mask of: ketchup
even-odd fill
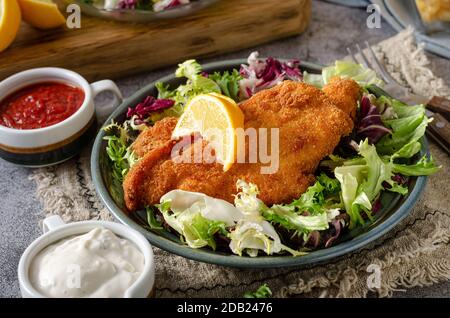
[[[84,101],[84,91],[78,87],[68,85],[61,83],[46,82],[28,86],[10,95],[0,102],[0,125],[17,129],[34,129],[41,128],[53,125],[63,121],[75,113],[80,108]]]

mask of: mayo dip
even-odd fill
[[[110,230],[98,227],[85,234],[71,237],[50,245],[37,254],[33,260],[29,270],[30,280],[35,289],[45,296],[53,298],[79,297],[93,297],[98,298],[123,297],[127,289],[131,287],[141,274],[144,266],[144,256],[135,244],[117,236]]]

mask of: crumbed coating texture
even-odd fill
[[[245,117],[244,128],[279,128],[279,169],[273,174],[261,174],[261,167],[268,167],[268,163],[236,163],[225,173],[220,163],[180,163],[180,158],[194,158],[197,149],[204,150],[207,144],[203,139],[197,139],[182,151],[172,154],[174,142],[170,140],[170,133],[173,129],[176,119],[162,120],[141,134],[133,146],[136,153],[143,157],[130,170],[123,182],[126,206],[131,211],[150,205],[158,203],[162,195],[174,189],[205,193],[210,196],[232,202],[237,191],[236,182],[240,179],[256,184],[260,191],[259,197],[268,205],[290,202],[300,196],[315,181],[314,174],[320,161],[326,156],[332,153],[342,136],[348,135],[353,130],[353,121],[349,115],[354,113],[359,96],[354,89],[356,83],[350,80],[335,80],[322,91],[308,84],[286,81],[273,88],[259,92],[240,105]],[[269,145],[270,150],[274,147]]]
[[[177,123],[177,118],[173,117],[168,117],[159,121],[153,126],[144,130],[145,131],[141,132],[133,144],[132,149],[138,157],[143,157],[147,153],[154,149],[166,146],[171,139],[171,135]]]
[[[354,80],[350,79],[342,79],[338,77],[334,77],[330,80],[329,84],[323,87],[323,91],[332,102],[336,106],[351,116],[352,120],[356,118],[356,109],[354,101],[359,99],[361,95],[361,88]]]

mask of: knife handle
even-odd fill
[[[440,114],[448,120],[450,120],[450,100],[446,99],[446,98],[434,96],[427,104],[427,108],[432,111]]]
[[[427,129],[429,133],[430,137],[432,137],[437,143],[441,145],[444,150],[450,155],[450,122],[441,115],[439,113],[435,113],[432,117],[434,118],[432,122],[428,125]]]

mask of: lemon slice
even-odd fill
[[[59,10],[57,6],[53,1],[49,0],[18,0],[22,13],[24,21],[34,27],[41,29],[49,29],[59,27],[65,24],[65,18]]]
[[[217,93],[211,92],[213,93],[209,93],[209,95],[219,98],[220,98],[226,102],[230,103],[237,106],[236,102],[234,100],[227,96]]]
[[[195,97],[188,103],[183,114],[180,118],[172,134],[172,139],[177,139],[181,137],[195,133],[200,133],[204,139],[210,143],[214,149],[217,160],[223,164],[223,170],[227,171],[235,161],[237,150],[237,142],[236,129],[244,127],[244,116],[241,110],[233,100],[220,94],[211,93],[209,94],[203,94]]]
[[[21,15],[20,8],[16,0],[0,0],[0,52],[6,49],[14,40],[19,29],[21,20]]]

